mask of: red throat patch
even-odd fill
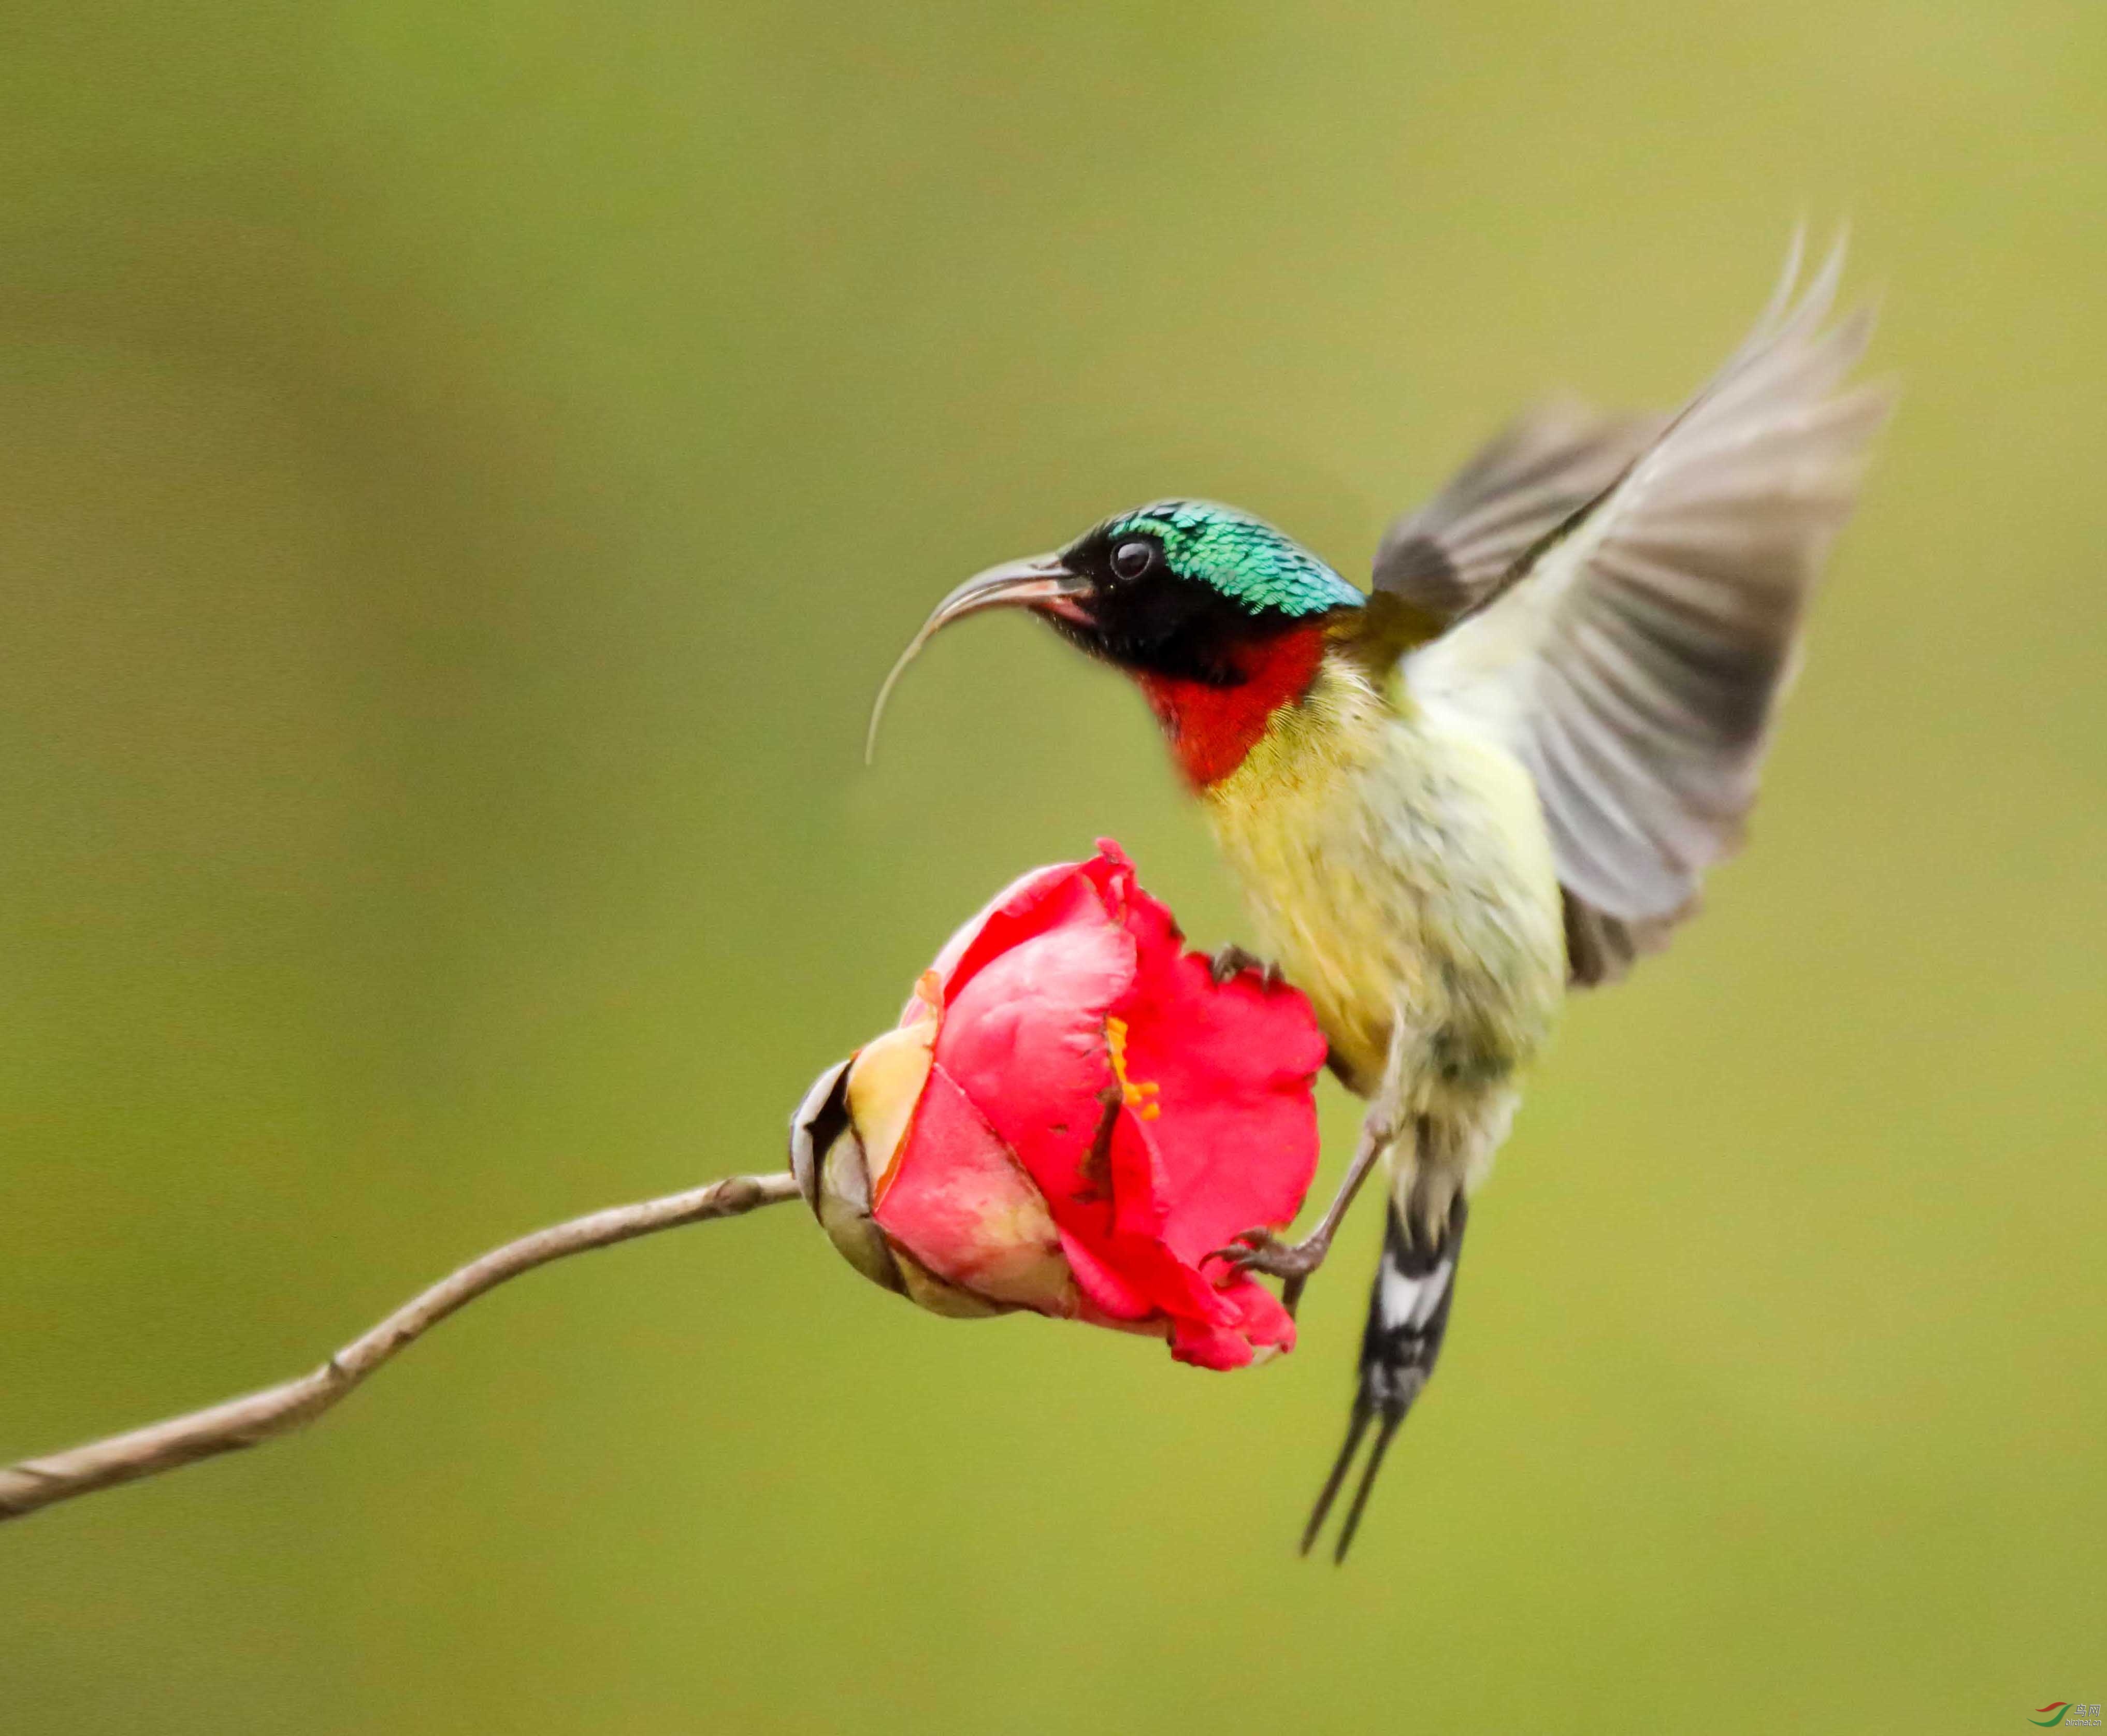
[[[1181,770],[1194,789],[1203,789],[1231,774],[1265,733],[1271,716],[1283,706],[1299,702],[1308,692],[1324,656],[1325,633],[1321,625],[1314,622],[1261,639],[1239,650],[1238,662],[1245,679],[1228,687],[1142,672],[1135,678],[1159,722]]]

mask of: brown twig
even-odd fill
[[[492,1250],[431,1286],[311,1371],[278,1385],[141,1429],[0,1469],[0,1523],[55,1503],[262,1442],[290,1432],[330,1410],[371,1375],[441,1320],[510,1278],[561,1258],[707,1219],[735,1216],[797,1196],[797,1183],[787,1173],[730,1178],[685,1192],[609,1209],[546,1228]]]

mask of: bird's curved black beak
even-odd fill
[[[1081,601],[1093,590],[1091,581],[1067,567],[1060,554],[1046,554],[1001,563],[968,579],[941,599],[905,648],[882,684],[874,702],[867,732],[865,757],[869,763],[886,703],[900,678],[931,639],[945,627],[970,615],[1000,608],[1029,608],[1049,616],[1087,626],[1091,620]]]

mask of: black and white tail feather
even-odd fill
[[[1375,1440],[1336,1541],[1333,1560],[1342,1563],[1356,1533],[1388,1447],[1431,1375],[1446,1333],[1468,1211],[1467,1203],[1458,1195],[1438,1236],[1416,1240],[1394,1197],[1389,1201],[1381,1259],[1372,1290],[1359,1363],[1357,1392],[1346,1438],[1312,1512],[1300,1546],[1305,1555],[1312,1549],[1371,1425],[1377,1425]]]

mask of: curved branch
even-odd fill
[[[797,1182],[787,1173],[730,1178],[684,1192],[609,1209],[546,1228],[492,1250],[431,1286],[308,1373],[272,1387],[209,1407],[0,1470],[0,1522],[19,1518],[55,1503],[256,1444],[290,1432],[330,1410],[373,1373],[438,1322],[510,1278],[561,1258],[707,1219],[737,1216],[797,1196]]]

